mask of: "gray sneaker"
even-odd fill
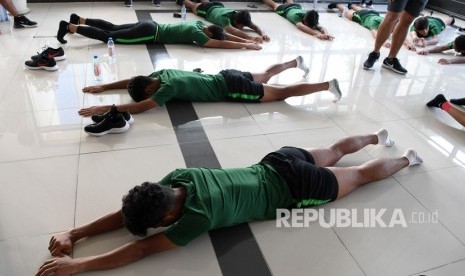
[[[380,53],[372,52],[370,52],[366,61],[364,62],[363,67],[365,69],[371,69],[376,61],[379,59],[380,55]]]

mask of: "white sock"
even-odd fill
[[[297,64],[296,68],[298,68],[304,71],[304,77],[306,77],[307,76],[309,72],[309,68],[304,64],[303,58],[302,56],[298,56],[296,59]]]
[[[337,79],[332,79],[334,80],[329,81],[329,86],[328,91],[334,94],[335,98],[333,101],[334,102],[336,102],[340,100],[342,96]]]
[[[388,147],[392,147],[395,143],[394,140],[390,139],[390,138],[386,129],[383,128],[383,129],[378,130],[375,134],[377,135],[378,139],[378,144],[384,145]]]
[[[416,151],[412,149],[407,149],[405,153],[401,156],[404,157],[406,157],[409,161],[409,166],[417,165],[423,163],[423,159],[420,157],[418,155]]]

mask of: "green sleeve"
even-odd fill
[[[151,99],[156,102],[159,106],[162,106],[167,102],[175,97],[176,93],[175,88],[168,84],[161,84],[160,88],[151,96]]]
[[[165,186],[171,186],[172,182],[171,180],[174,173],[174,171],[172,171],[161,180],[159,182],[160,185]]]
[[[184,246],[188,244],[188,243],[209,230],[210,226],[209,221],[206,217],[196,214],[184,214],[176,223],[168,228],[164,233],[169,240],[175,244],[179,246]]]
[[[193,41],[196,42],[197,45],[202,46],[207,43],[210,39],[203,31],[204,30],[196,30],[193,34]]]

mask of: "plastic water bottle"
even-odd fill
[[[313,10],[316,10],[317,6],[317,2],[319,1],[315,0],[313,2]]]
[[[0,22],[5,22],[9,20],[8,17],[6,9],[2,6],[0,4]]]
[[[115,44],[112,38],[113,37],[109,37],[107,44],[108,50],[108,56],[110,60],[110,61],[114,61],[116,57],[116,51]]]
[[[186,19],[187,13],[185,5],[182,5],[181,12],[181,17],[182,21],[186,21]]]
[[[94,80],[98,82],[102,80],[101,71],[101,65],[99,59],[100,58],[96,55],[94,55],[92,60],[93,62],[93,68],[94,76]]]

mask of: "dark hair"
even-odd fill
[[[249,11],[239,11],[235,13],[233,17],[233,24],[240,24],[248,27],[252,24],[251,15]]]
[[[140,185],[133,188],[122,198],[122,212],[124,225],[132,234],[140,236],[147,236],[147,228],[160,226],[167,211],[174,206],[175,198],[173,189],[169,187],[160,185],[156,183],[145,182]]]
[[[305,21],[307,22],[307,26],[312,28],[318,26],[319,22],[319,15],[317,11],[313,10],[306,12],[306,14],[304,20]]]
[[[128,92],[131,97],[135,102],[139,102],[144,100],[148,98],[150,96],[145,93],[145,91],[146,87],[150,85],[152,83],[153,79],[149,77],[145,76],[136,76],[131,79],[128,84],[127,87]]]
[[[464,51],[465,53],[465,35],[459,35],[454,41],[454,45],[455,51],[463,53]]]
[[[220,40],[225,40],[225,38],[224,29],[221,27],[217,25],[211,25],[207,27],[207,28],[210,33],[212,33],[212,37],[210,38]]]
[[[413,25],[415,30],[416,31],[425,30],[429,27],[429,23],[428,22],[427,17],[420,17],[415,20]]]

